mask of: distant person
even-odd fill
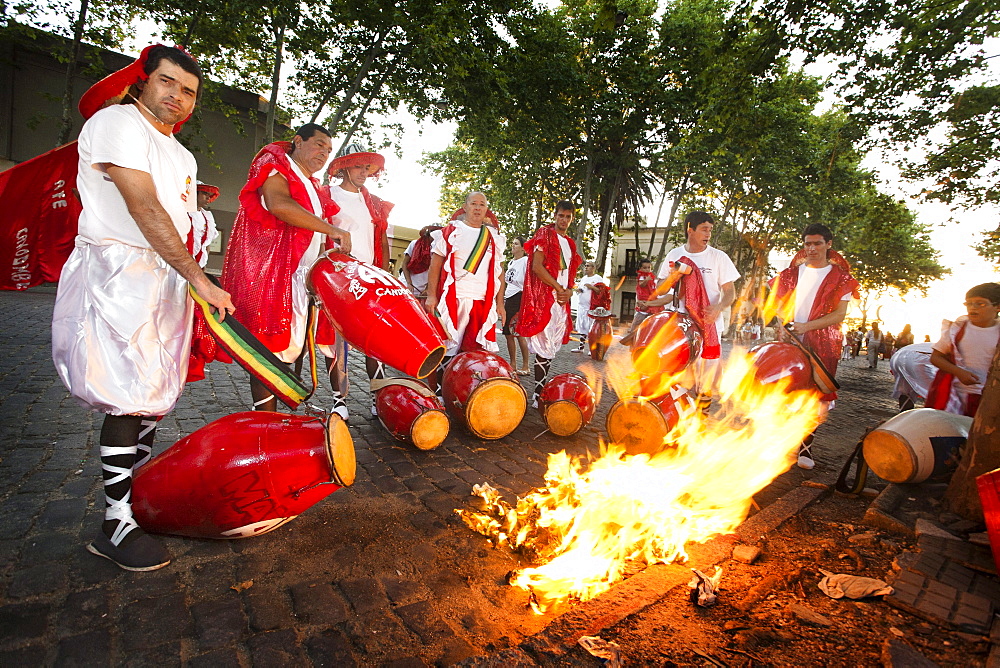
[[[516,334],[515,327],[520,309],[528,259],[523,247],[524,241],[523,237],[516,236],[511,239],[510,244],[512,259],[508,262],[505,277],[506,286],[504,298],[506,317],[502,331],[506,339],[508,352],[511,366],[517,369],[518,375],[525,376],[531,374],[528,368],[529,358],[529,352],[525,338]],[[517,363],[517,353],[520,349],[522,363],[520,368]]]
[[[867,329],[862,325],[857,331],[854,344],[853,357],[856,358],[860,356],[860,352],[866,338]]]
[[[894,349],[898,351],[899,350],[914,343],[914,337],[912,333],[910,324],[906,324],[896,338],[895,337]]]
[[[402,277],[414,296],[423,304],[426,300],[428,279],[431,257],[432,232],[442,229],[442,225],[428,225],[421,229],[417,238],[410,242],[404,253],[402,265]]]
[[[1000,336],[1000,323],[997,316],[1000,311],[1000,283],[986,283],[974,287],[966,293],[965,306],[968,312],[953,322],[944,321],[942,337],[934,344],[930,362],[939,369],[925,404],[930,407],[974,417],[979,406],[983,389]]]
[[[595,285],[606,283],[605,278],[596,273],[596,264],[594,260],[589,260],[584,263],[584,274],[577,283],[574,291],[578,296],[575,328],[581,337],[580,345],[570,352],[584,352],[593,320],[589,314]]]
[[[865,341],[868,361],[868,369],[877,369],[878,361],[880,354],[883,341],[883,335],[877,322],[872,322],[872,328],[865,337]]]
[[[619,340],[622,345],[631,345],[636,330],[645,319],[664,310],[664,305],[650,305],[648,300],[652,298],[658,285],[658,280],[652,269],[652,262],[646,258],[641,258],[637,272],[636,297],[635,312],[628,332]]]

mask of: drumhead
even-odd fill
[[[559,436],[569,436],[575,434],[584,424],[583,412],[575,402],[567,400],[559,400],[546,406],[544,417],[550,431]]]
[[[669,430],[665,417],[656,405],[643,399],[631,398],[617,401],[609,411],[606,420],[606,428],[611,442],[623,446],[629,455],[654,454],[663,450],[666,446],[664,439]]]
[[[867,435],[864,440],[863,452],[865,460],[873,472],[884,480],[895,483],[904,483],[914,481],[917,474],[918,466],[917,455],[905,437],[895,432],[883,429],[876,429]]]
[[[450,421],[443,410],[428,410],[416,418],[411,427],[410,436],[413,443],[419,450],[430,450],[436,448],[447,438],[450,430]]]
[[[330,462],[333,481],[343,486],[351,486],[355,480],[356,474],[356,461],[353,441],[346,423],[337,414],[331,414],[327,423],[327,449]]]
[[[502,438],[512,432],[520,423],[524,416],[527,406],[526,394],[521,384],[508,378],[499,377],[486,380],[473,390],[465,410],[466,423],[472,433],[481,438],[491,440]]]

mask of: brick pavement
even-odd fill
[[[504,577],[516,564],[458,523],[454,511],[468,503],[472,484],[487,480],[511,498],[541,484],[547,455],[565,449],[574,455],[595,450],[614,393],[605,391],[594,422],[574,438],[562,439],[547,433],[534,410],[512,435],[495,442],[480,441],[456,426],[441,447],[425,452],[395,441],[368,415],[367,381],[360,356],[352,355],[350,367],[356,390],[349,401],[359,474],[353,487],[340,490],[288,524],[258,539],[219,541],[166,538],[175,561],[166,569],[146,574],[127,573],[82,549],[97,529],[103,513],[96,440],[101,418],[77,407],[60,384],[50,360],[49,327],[54,291],[42,288],[20,293],[0,292],[6,324],[0,334],[0,600],[0,665],[45,664],[149,665],[419,665],[452,663],[465,657],[503,651],[551,620],[528,612],[526,594],[504,585]],[[808,477],[832,477],[866,425],[892,415],[888,370],[868,371],[861,360],[843,365],[844,399],[818,433],[815,471],[792,470],[775,481],[757,500],[775,498]],[[205,380],[189,386],[174,412],[161,422],[155,453],[209,422],[249,405],[245,374],[239,367],[213,364]],[[589,361],[563,349],[552,372],[568,371]],[[317,402],[330,405],[329,388],[319,390]]]

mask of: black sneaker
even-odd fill
[[[115,546],[103,532],[99,532],[98,537],[85,548],[93,554],[109,559],[124,570],[142,572],[155,570],[167,566],[171,560],[169,553],[159,540],[145,533],[130,541],[125,547]]]

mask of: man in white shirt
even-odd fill
[[[352,255],[360,261],[387,270],[389,266],[388,217],[393,205],[371,194],[364,184],[370,178],[377,178],[384,168],[383,155],[368,151],[359,143],[350,143],[341,150],[328,169],[329,176],[341,179],[339,184],[330,186],[330,197],[341,207],[338,216],[340,228],[350,232],[352,241]],[[347,420],[346,397],[349,389],[347,367],[347,345],[338,335],[334,350],[327,346],[320,346],[324,354],[334,396],[334,411]],[[385,378],[385,367],[379,360],[366,356],[365,361],[367,374],[370,380]],[[371,416],[377,416],[372,393]]]
[[[59,375],[74,398],[84,406],[105,414],[100,440],[106,511],[101,533],[86,549],[130,571],[147,571],[163,567],[171,561],[165,546],[137,526],[130,503],[133,471],[149,457],[137,457],[143,418],[154,421],[173,408],[182,390],[187,371],[193,315],[188,283],[214,307],[228,314],[235,310],[229,294],[210,281],[184,245],[192,225],[188,214],[195,210],[196,161],[173,135],[193,112],[202,84],[201,70],[189,55],[177,48],[156,45],[145,48],[137,61],[93,86],[80,101],[81,112],[88,118],[79,137],[80,163],[77,187],[83,205],[76,246],[63,269],[53,314],[52,333],[53,359]],[[128,87],[125,104],[99,108]]]
[[[571,352],[584,352],[587,340],[593,321],[589,314],[594,285],[607,282],[604,278],[596,273],[596,263],[592,260],[587,260],[584,265],[584,274],[576,285],[575,291],[577,295],[577,309],[575,329],[581,336],[581,342],[579,346],[571,350]]]
[[[668,277],[682,258],[688,258],[700,270],[709,304],[702,313],[693,313],[683,297],[671,293],[646,302],[647,306],[658,306],[677,301],[677,310],[683,313],[690,313],[702,322],[715,324],[717,339],[721,341],[724,325],[724,313],[731,305],[735,298],[734,281],[741,277],[733,262],[726,253],[709,245],[714,225],[714,217],[705,211],[692,211],[685,218],[686,242],[683,246],[673,249],[669,252],[658,273],[658,280],[662,281]],[[701,358],[695,362],[694,386],[698,393],[698,404],[702,411],[707,413],[720,369],[719,358],[707,359]]]

